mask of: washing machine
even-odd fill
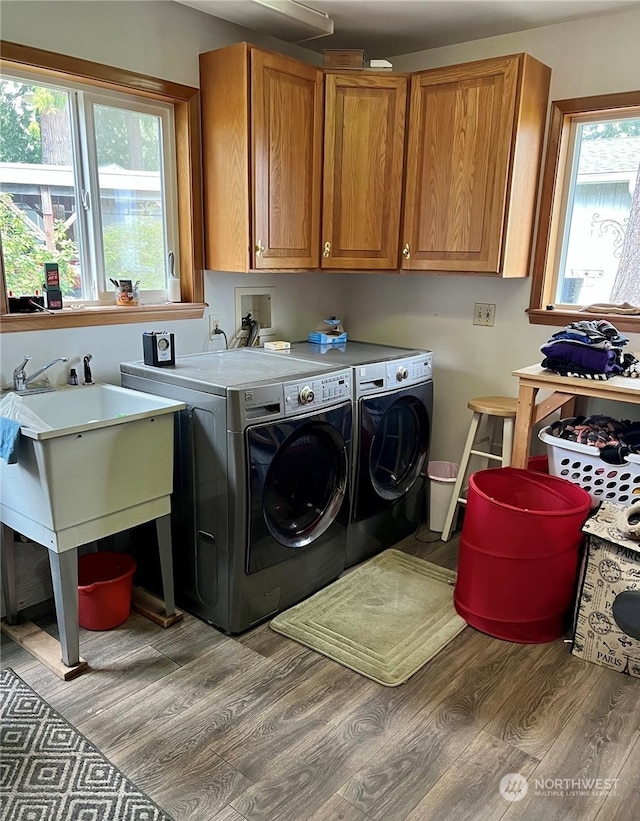
[[[278,353],[282,357],[305,359],[317,365],[351,369],[354,430],[352,457],[349,520],[346,564],[351,566],[391,546],[412,533],[427,517],[426,470],[430,443],[433,409],[432,352],[353,341],[337,344],[322,345],[306,342],[293,343],[289,351]]]
[[[176,601],[181,607],[227,633],[238,634],[299,601],[336,579],[346,566],[346,556],[352,428],[351,370],[326,363],[312,363],[258,353],[256,349],[239,349],[178,357],[173,367],[153,367],[140,362],[121,363],[122,386],[167,397],[180,397],[188,407],[177,415],[174,490],[172,498],[172,532]]]

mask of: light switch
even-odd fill
[[[496,305],[488,303],[476,303],[474,309],[473,324],[481,326],[494,326],[495,320],[495,313]]]

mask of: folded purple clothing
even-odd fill
[[[541,367],[563,376],[574,377],[604,381],[616,376],[616,372],[612,371],[604,372],[599,372],[573,364],[549,357],[545,357],[541,363]]]
[[[614,349],[605,350],[588,346],[567,342],[557,341],[551,344],[547,343],[540,348],[543,353],[557,362],[562,362],[591,370],[598,373],[609,372],[620,373],[624,369],[618,362],[618,350]]]

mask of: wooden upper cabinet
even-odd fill
[[[354,73],[348,74],[327,73],[325,77],[325,110],[321,268],[357,270],[397,269],[399,264],[399,238],[407,92],[407,77],[403,75]]]
[[[354,72],[325,72],[312,65],[240,43],[200,55],[206,267],[211,270],[244,271],[265,269],[406,270],[513,277],[528,276],[551,69],[527,55],[519,54],[410,74]]]
[[[321,70],[295,60],[253,49],[251,62],[252,164],[254,192],[253,231],[256,268],[314,268],[319,266],[319,245],[323,104],[323,75]]]
[[[323,75],[320,69],[305,63],[240,43],[200,55],[205,215],[205,265],[210,270],[243,271],[254,269],[298,269],[319,268],[323,102]]]
[[[401,265],[403,269],[439,272],[520,277],[528,276],[534,223],[538,181],[551,69],[527,55],[520,54],[412,74],[411,80]]]

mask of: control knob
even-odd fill
[[[310,386],[305,386],[300,390],[299,395],[299,400],[302,405],[306,405],[312,403],[314,399],[315,395],[313,390]]]
[[[402,381],[407,379],[409,375],[407,367],[401,366],[397,369],[397,373],[396,375],[397,381]]]

